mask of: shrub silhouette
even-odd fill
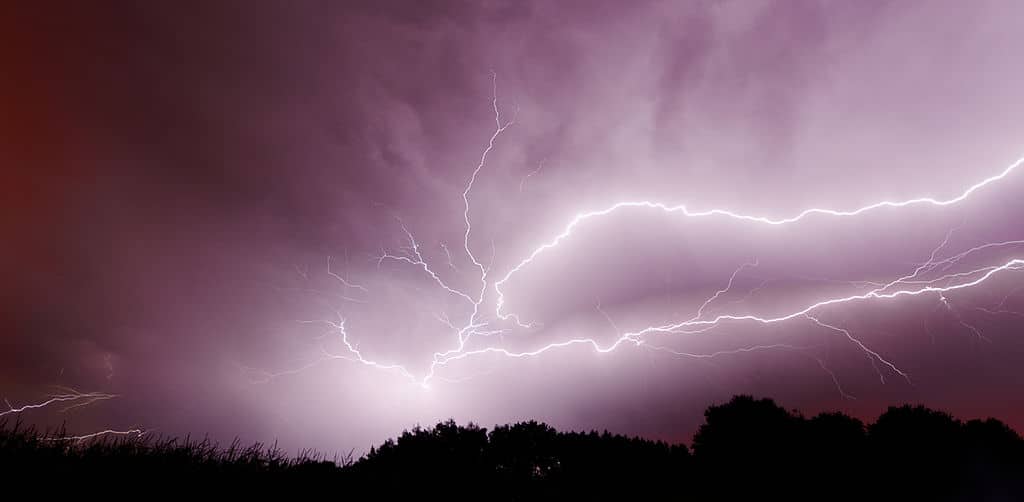
[[[474,424],[460,426],[448,420],[428,429],[419,427],[404,432],[395,440],[387,440],[353,465],[351,469],[362,487],[381,485],[393,486],[393,495],[415,495],[420,486],[442,484],[446,498],[478,499],[481,493],[488,493],[487,500],[539,500],[573,496],[607,496],[613,493],[658,493],[660,485],[650,483],[655,480],[669,482],[680,477],[688,452],[685,446],[603,433],[561,433],[546,424],[533,421],[497,426],[490,433]],[[645,484],[638,485],[638,479],[646,479]],[[497,494],[492,487],[503,487]]]
[[[789,450],[798,431],[800,417],[795,417],[769,399],[756,400],[750,396],[736,396],[727,404],[710,406],[705,412],[705,424],[700,426],[693,439],[693,449],[696,457],[710,467],[719,468],[727,464],[735,466],[756,466]]]
[[[999,420],[990,418],[985,420],[971,420],[964,425],[964,448],[962,462],[964,471],[962,496],[974,496],[980,500],[1012,500],[1011,494],[1024,495],[1024,442],[1018,434]]]
[[[957,474],[961,467],[964,439],[963,424],[946,413],[919,406],[904,405],[900,407],[891,407],[868,428],[872,459],[876,460],[876,477],[898,491],[894,495],[922,494],[932,499],[948,497],[957,487]]]
[[[836,412],[825,412],[807,420],[804,427],[802,459],[798,463],[807,475],[807,493],[834,493],[832,498],[838,500],[861,500],[879,497],[866,490],[865,471],[868,461],[866,457],[867,438],[865,425],[858,419]]]
[[[559,444],[559,434],[555,429],[545,424],[532,421],[511,425],[496,426],[489,434],[489,450],[488,461],[494,469],[497,476],[506,481],[523,482],[548,479],[553,475],[557,476],[563,473]]]
[[[491,472],[483,461],[488,441],[486,430],[471,423],[465,426],[458,426],[452,419],[430,428],[415,427],[410,431],[405,431],[395,440],[387,440],[378,447],[374,448],[353,467],[356,475],[366,487],[377,486],[388,486],[392,493],[414,495],[426,486],[437,486],[450,497],[465,495],[490,482]]]
[[[560,432],[545,423],[531,421],[496,426],[490,431],[474,424],[460,425],[451,420],[402,432],[397,438],[382,443],[354,462],[350,456],[329,460],[310,450],[289,458],[273,445],[243,447],[236,441],[224,449],[207,440],[144,438],[103,439],[79,442],[62,439],[63,431],[47,434],[15,424],[0,423],[0,469],[10,489],[37,472],[67,482],[100,479],[115,473],[121,478],[159,483],[190,481],[248,487],[287,484],[305,490],[315,486],[376,499],[517,500],[739,500],[762,499],[807,500],[1024,500],[1024,440],[1014,431],[996,419],[960,421],[943,412],[917,406],[891,407],[870,425],[838,412],[822,413],[808,419],[769,400],[738,395],[727,403],[710,406],[693,439],[693,455],[687,446],[599,432]]]

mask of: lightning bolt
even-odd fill
[[[367,288],[361,285],[349,282],[347,279],[335,273],[331,269],[331,256],[327,256],[327,274],[335,279],[339,282],[345,287],[360,290],[364,292],[368,292]]]
[[[32,410],[47,408],[56,405],[65,405],[59,412],[65,412],[75,408],[86,406],[100,401],[104,401],[120,397],[116,394],[112,394],[99,392],[90,392],[84,393],[73,389],[60,387],[67,392],[49,395],[45,400],[36,403],[32,403],[19,406],[13,406],[10,402],[5,399],[8,410],[0,412],[0,417],[23,413]]]
[[[781,226],[796,223],[812,215],[822,215],[836,217],[850,217],[860,215],[880,208],[903,208],[917,205],[950,206],[968,199],[973,193],[986,186],[1006,178],[1024,162],[1022,156],[998,173],[972,185],[955,197],[942,200],[931,197],[922,197],[899,201],[883,201],[851,210],[839,210],[823,208],[814,208],[806,209],[791,217],[774,219],[768,217],[745,214],[718,208],[701,211],[692,211],[684,205],[669,205],[664,203],[649,201],[629,201],[616,203],[604,209],[576,214],[556,237],[534,249],[526,258],[509,270],[505,276],[493,285],[498,296],[496,314],[500,318],[506,318],[512,314],[502,314],[504,299],[501,287],[517,273],[534,261],[541,254],[556,247],[572,235],[577,228],[587,221],[606,216],[626,208],[636,208],[656,210],[672,214],[677,213],[689,218],[698,218],[715,216],[772,226]]]
[[[454,348],[434,353],[428,371],[419,377],[400,364],[380,362],[364,355],[350,339],[342,313],[334,320],[302,321],[322,324],[338,337],[346,351],[340,354],[323,349],[322,360],[346,359],[379,369],[394,372],[425,388],[432,379],[452,380],[436,375],[439,370],[457,361],[488,354],[512,358],[526,358],[573,346],[588,346],[597,353],[609,353],[623,346],[635,346],[687,357],[710,357],[773,349],[799,350],[799,347],[782,344],[765,344],[702,355],[678,351],[648,342],[650,337],[662,335],[698,335],[725,325],[746,324],[768,325],[802,319],[845,338],[866,355],[884,383],[884,377],[878,364],[911,383],[909,375],[856,337],[847,329],[822,320],[824,309],[846,304],[933,295],[980,337],[980,332],[966,323],[949,304],[948,294],[977,286],[998,275],[1024,269],[1024,259],[1013,258],[998,264],[949,273],[950,269],[975,253],[1024,244],[1024,240],[986,243],[945,258],[937,258],[951,240],[952,229],[925,261],[917,264],[912,271],[888,281],[843,281],[860,288],[872,288],[855,294],[831,297],[799,306],[781,314],[761,315],[725,311],[712,315],[707,312],[713,305],[729,295],[737,278],[744,270],[758,266],[757,260],[743,264],[733,272],[725,286],[712,294],[686,320],[621,332],[599,303],[597,309],[614,327],[618,337],[604,344],[592,337],[578,337],[553,342],[531,350],[516,351],[500,346],[469,347],[468,342],[475,336],[501,335],[507,329],[491,327],[491,323],[508,322],[515,329],[528,329],[539,325],[522,321],[518,314],[507,309],[504,288],[541,255],[553,251],[569,239],[582,227],[624,210],[650,211],[689,218],[715,217],[769,227],[793,226],[813,217],[851,218],[882,209],[895,210],[916,206],[944,207],[959,204],[984,188],[1006,179],[1024,163],[1023,156],[996,173],[971,185],[950,198],[922,197],[893,201],[886,200],[851,209],[808,208],[786,217],[771,217],[744,213],[722,208],[693,209],[685,205],[646,200],[621,201],[599,209],[577,213],[554,235],[527,253],[495,281],[490,278],[492,263],[485,266],[472,250],[473,225],[471,215],[472,191],[501,135],[516,122],[518,107],[509,119],[503,121],[497,93],[497,75],[492,72],[492,107],[494,114],[494,129],[462,191],[463,253],[477,271],[478,291],[466,291],[453,286],[427,262],[413,233],[399,219],[399,225],[409,244],[398,254],[382,250],[376,258],[378,266],[387,259],[420,269],[441,290],[462,300],[472,309],[461,327],[443,313],[437,319],[457,334]],[[843,398],[854,398],[839,386],[839,380],[820,358],[811,356],[830,376]],[[493,292],[493,309],[486,320],[481,314],[488,291]],[[726,307],[740,302],[767,286],[768,279],[739,299],[729,302]],[[442,243],[449,269],[457,273],[449,248]],[[543,164],[520,181],[520,190],[526,180],[542,168]],[[345,287],[356,287],[339,277]],[[295,372],[300,370],[265,375],[273,376]]]
[[[101,392],[82,392],[68,387],[56,386],[62,392],[49,395],[42,401],[14,407],[6,398],[4,402],[7,406],[7,410],[0,412],[0,417],[20,414],[35,410],[47,409],[52,407],[65,406],[56,412],[64,413],[74,409],[113,399],[120,397],[121,395]],[[79,435],[52,437],[45,437],[41,439],[48,441],[83,441],[106,436],[135,436],[140,437],[147,432],[140,429],[117,430],[113,429],[105,429],[100,431]]]
[[[441,241],[440,246],[444,253],[446,257],[449,268],[456,272],[460,272],[458,268],[454,263],[450,250],[447,245]]]
[[[990,309],[980,307],[976,307],[977,310],[993,315],[1005,314],[1014,316],[1024,318],[1024,313],[1016,311],[1010,310],[1004,308],[1006,304],[1011,298],[1021,291],[1024,291],[1024,287],[1016,288],[1007,293],[999,304],[997,304],[994,308]]]
[[[545,160],[542,160],[539,164],[537,168],[528,173],[520,180],[519,189],[520,192],[523,192],[525,184],[529,178],[539,173],[543,169]]]
[[[147,433],[147,431],[140,429],[135,429],[119,430],[107,429],[101,431],[80,435],[64,436],[49,438],[45,438],[50,441],[83,441],[105,436],[130,436],[141,437]]]
[[[797,352],[813,360],[830,378],[840,396],[845,399],[853,400],[857,398],[846,392],[843,388],[837,376],[825,363],[822,359],[810,353],[808,347],[797,346],[789,344],[777,344],[757,345],[726,350],[721,350],[710,353],[696,353],[679,351],[666,347],[649,344],[643,345],[652,350],[668,353],[677,356],[698,359],[712,359],[723,356],[772,350],[783,350]]]
[[[412,232],[398,218],[398,223],[408,242],[404,254],[394,254],[384,250],[376,258],[378,267],[386,260],[404,263],[420,269],[439,287],[447,293],[466,301],[473,309],[465,326],[456,329],[446,315],[443,321],[457,331],[459,343],[457,348],[444,352],[435,353],[435,362],[431,365],[430,376],[432,378],[438,359],[461,352],[470,336],[475,335],[486,336],[503,333],[505,330],[480,330],[489,324],[479,321],[480,308],[487,290],[490,265],[485,266],[476,256],[471,247],[472,222],[470,197],[475,183],[500,135],[515,123],[518,112],[518,107],[509,119],[503,122],[498,100],[496,73],[492,72],[492,98],[491,103],[494,114],[495,128],[478,162],[462,192],[464,229],[463,238],[463,250],[472,264],[479,272],[480,291],[475,296],[452,286],[425,260],[420,250],[420,245]],[[338,313],[338,320],[302,321],[324,324],[336,333],[347,350],[347,354],[336,354],[323,349],[325,359],[348,359],[379,369],[395,371],[425,387],[430,378],[417,379],[402,364],[382,363],[365,357],[349,339],[343,316]],[[450,268],[456,270],[448,247],[442,244]],[[492,241],[492,264],[494,248]]]

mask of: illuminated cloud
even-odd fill
[[[287,446],[361,447],[415,424],[450,417],[487,423],[537,417],[563,428],[602,428],[674,439],[688,437],[706,404],[741,392],[767,394],[807,411],[836,407],[868,418],[893,401],[920,401],[965,416],[995,414],[1020,428],[1024,411],[1010,399],[1021,377],[1024,243],[1020,121],[1024,72],[1016,62],[1020,8],[1002,3],[644,2],[418,4],[356,2],[277,6],[223,3],[195,12],[177,5],[40,15],[25,6],[19,46],[39,48],[11,70],[28,84],[0,92],[40,106],[11,108],[19,128],[3,134],[51,148],[4,148],[18,167],[5,177],[4,232],[16,237],[4,256],[13,267],[3,310],[8,330],[0,360],[0,390],[12,403],[5,412],[48,423],[71,416],[76,431],[209,433],[218,438],[279,439]],[[98,390],[47,403],[51,384]],[[60,415],[57,405],[90,403]],[[34,59],[55,61],[47,75]]]

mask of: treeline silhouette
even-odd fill
[[[823,413],[810,418],[783,408],[771,400],[736,395],[729,403],[709,407],[690,447],[602,432],[560,432],[543,423],[532,421],[486,428],[447,421],[428,428],[416,427],[376,447],[357,460],[349,456],[327,459],[311,450],[290,458],[274,446],[241,447],[237,442],[224,449],[206,440],[146,438],[69,441],[15,424],[0,424],[0,477],[18,481],[23,474],[42,473],[64,480],[117,478],[161,482],[201,481],[249,488],[274,484],[307,490],[316,487],[381,499],[540,500],[919,500],[1024,501],[1024,439],[998,419],[960,421],[946,413],[918,406],[891,407],[870,425],[841,413]]]

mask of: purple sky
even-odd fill
[[[61,386],[118,396],[62,412],[62,403],[13,414],[43,426],[67,422],[74,433],[138,427],[161,433],[279,441],[285,447],[360,451],[415,424],[450,418],[490,425],[531,418],[565,429],[598,429],[687,442],[707,406],[741,392],[769,396],[806,414],[836,408],[871,420],[889,404],[917,401],[964,417],[997,416],[1024,431],[1024,288],[1020,271],[991,269],[1024,258],[1024,244],[994,245],[946,260],[981,245],[1024,239],[1024,166],[951,203],[874,209],[854,216],[815,214],[784,225],[634,207],[587,219],[551,248],[523,261],[563,232],[578,214],[639,201],[783,220],[812,207],[849,211],[882,201],[951,200],[1024,156],[1024,68],[1019,63],[1024,3],[980,2],[248,2],[26,4],[1,14],[6,75],[0,79],[1,258],[7,267],[0,310],[0,393],[14,408],[44,401]],[[724,316],[784,317],[817,302],[866,293],[915,270],[943,241],[934,265],[880,293],[952,287],[952,291],[843,302],[783,322],[709,321]],[[680,332],[642,331],[691,319],[733,276],[735,281]],[[501,314],[516,314],[529,329],[497,318],[497,282],[504,295]],[[584,338],[595,341],[553,349],[549,345]],[[464,192],[471,226],[467,254]]]

